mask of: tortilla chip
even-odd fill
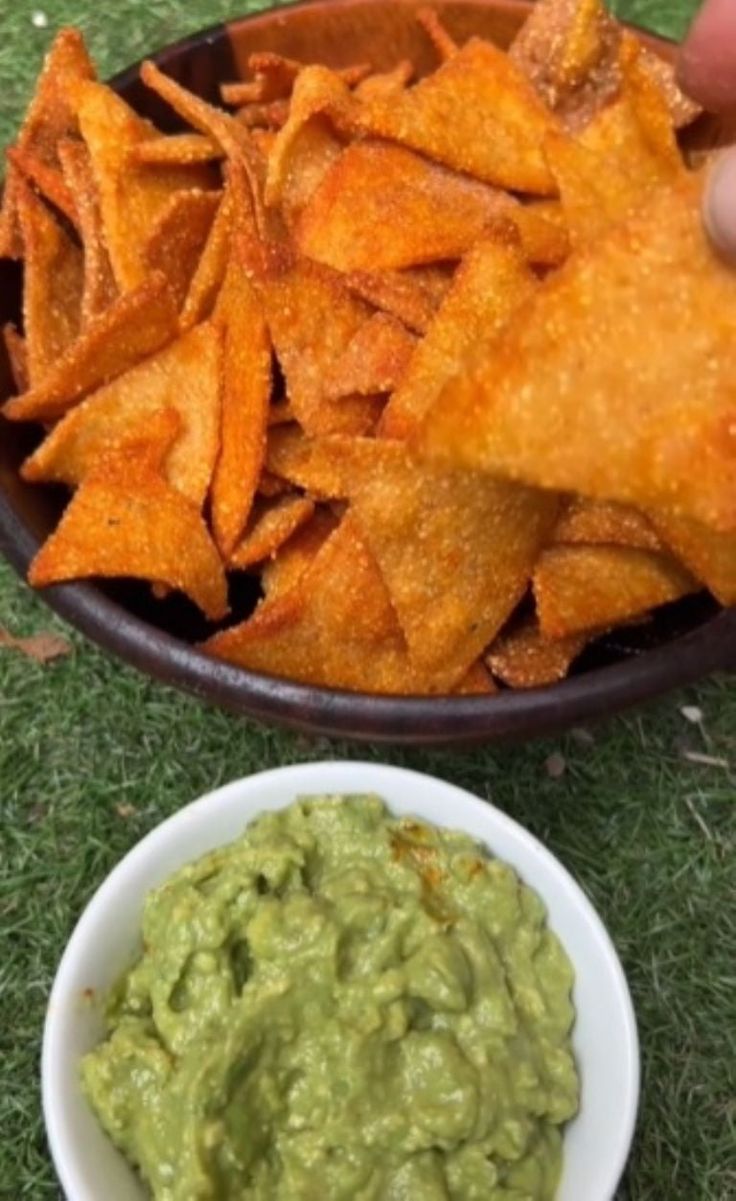
[[[348,515],[325,543],[291,590],[265,599],[248,621],[214,636],[202,645],[205,652],[252,670],[320,686],[339,687],[355,691],[394,694],[440,690],[436,684],[411,666],[382,577],[356,524]]]
[[[453,695],[485,695],[496,694],[498,690],[483,662],[479,659],[470,669],[468,673],[453,690]]]
[[[623,219],[633,210],[643,205],[648,187],[618,167],[617,162],[605,159],[599,154],[589,151],[585,146],[554,134],[545,138],[544,149],[548,163],[557,183],[572,245],[577,247],[593,241],[613,224]]]
[[[416,19],[427,34],[431,41],[441,62],[451,59],[458,52],[459,47],[442,23],[436,11],[429,7],[424,7],[417,10]]]
[[[28,356],[26,341],[12,324],[8,323],[3,326],[3,338],[13,380],[17,392],[22,393],[29,387]]]
[[[309,65],[270,51],[262,51],[249,55],[249,67],[256,77],[251,81],[222,84],[220,88],[222,103],[235,107],[256,102],[264,102],[290,97],[298,76]],[[358,64],[338,69],[334,72],[349,88],[357,84],[370,75],[371,67],[365,64]]]
[[[378,440],[369,443],[372,461],[362,473],[353,465],[349,479],[351,507],[380,568],[413,661],[450,688],[457,684],[509,617],[529,585],[534,564],[554,524],[558,508],[555,496],[493,480],[481,474],[445,471],[415,462],[402,445]]]
[[[256,501],[251,517],[250,525],[243,538],[230,557],[228,566],[233,569],[246,569],[275,556],[281,547],[297,530],[308,522],[315,510],[314,502],[302,496],[291,494],[279,498],[274,501]]]
[[[668,555],[629,547],[591,546],[556,546],[543,552],[534,571],[533,586],[540,626],[544,635],[553,638],[566,638],[573,635],[605,630],[634,618],[647,615],[652,609],[698,590],[697,583],[687,570]]]
[[[736,536],[714,532],[699,522],[669,514],[662,511],[649,511],[648,516],[661,540],[710,591],[723,606],[736,605]]]
[[[213,182],[208,167],[200,165],[150,167],[135,164],[130,157],[132,147],[150,139],[154,131],[149,122],[139,117],[123,100],[104,85],[86,82],[78,88],[77,112],[80,128],[90,154],[93,173],[97,187],[106,243],[116,281],[121,292],[136,288],[146,279],[148,268],[145,255],[147,239],[151,229],[167,210],[173,195],[183,189],[206,188]]]
[[[7,402],[1,411],[10,420],[51,420],[62,415],[81,397],[115,378],[174,338],[177,331],[177,319],[174,298],[164,276],[154,275],[138,289],[123,296],[109,308],[91,321],[88,327],[49,370],[41,383],[22,395]]]
[[[572,664],[585,647],[588,637],[584,634],[575,634],[561,638],[550,638],[543,633],[536,617],[528,617],[512,626],[497,637],[485,658],[494,676],[511,688],[533,688],[555,683],[565,678]]]
[[[317,506],[308,521],[299,527],[279,549],[275,557],[264,563],[261,572],[261,584],[267,597],[273,599],[291,590],[309,567],[324,543],[337,527],[339,520],[327,506]]]
[[[83,482],[65,512],[58,527],[42,547],[31,564],[28,579],[33,587],[93,577],[125,577],[152,581],[183,592],[212,620],[222,619],[228,611],[226,582],[222,563],[197,506],[167,482],[150,462],[141,457],[139,445],[106,457]]]
[[[292,490],[288,482],[263,469],[258,482],[257,495],[267,498],[274,498],[285,494]]]
[[[119,293],[114,279],[102,229],[102,221],[89,153],[81,141],[67,139],[59,144],[58,153],[65,179],[74,196],[77,215],[77,223],[84,251],[84,277],[82,301],[82,329],[86,329],[92,319],[111,305]]]
[[[50,166],[29,150],[23,150],[10,147],[6,152],[7,161],[16,169],[20,176],[66,217],[72,225],[77,225],[77,211],[74,197],[66,183],[62,173],[57,166]]]
[[[215,161],[223,157],[222,147],[210,137],[197,133],[185,133],[165,136],[157,134],[132,146],[129,153],[131,161],[139,165],[144,164],[156,166],[184,166]]]
[[[368,101],[377,98],[393,96],[403,91],[414,75],[414,66],[410,60],[401,60],[395,67],[388,71],[369,75],[355,87],[354,94],[357,100]]]
[[[224,353],[222,383],[221,449],[212,484],[211,499],[211,515],[214,538],[225,560],[229,557],[244,531],[253,501],[265,455],[267,423],[271,391],[271,347],[259,297],[244,269],[241,247],[236,239],[225,280],[215,311],[215,320],[224,330]]]
[[[357,475],[364,476],[370,468],[378,453],[370,439],[358,437],[339,435],[315,438],[307,437],[299,427],[277,427],[269,433],[266,466],[269,472],[308,492],[312,496],[324,499],[343,499],[350,495],[352,484]]]
[[[288,119],[290,110],[290,102],[286,100],[276,100],[265,103],[253,103],[242,106],[235,114],[235,119],[248,129],[259,127],[274,130],[281,130]]]
[[[427,266],[419,268],[393,272],[352,272],[344,275],[344,282],[351,291],[377,308],[396,317],[407,327],[417,333],[426,333],[438,309],[452,282],[452,273],[442,266]]]
[[[265,163],[263,157],[245,128],[227,114],[207,103],[158,69],[152,61],[145,61],[140,68],[141,81],[161,98],[184,120],[200,132],[216,141],[232,164],[239,163],[247,175],[254,219],[261,236],[265,238],[271,236],[272,226],[262,204],[265,175]]]
[[[178,413],[181,430],[165,461],[165,475],[170,483],[201,509],[209,488],[220,444],[220,337],[211,324],[199,326],[96,392],[67,414],[23,465],[22,478],[31,481],[53,481],[75,486],[86,480],[105,451],[118,448],[146,429],[153,414],[164,407]]]
[[[724,533],[736,529],[736,362],[731,350],[736,334],[736,276],[716,256],[703,229],[701,215],[702,180],[696,177],[652,194],[647,207],[576,253],[558,273],[545,279],[494,348],[480,354],[477,364],[445,389],[426,426],[424,444],[432,454],[451,464],[478,467],[543,487],[666,510],[698,519]]]
[[[357,332],[343,353],[328,370],[324,379],[324,395],[330,401],[355,394],[368,395],[392,391],[400,382],[407,368],[417,341],[398,320],[383,313],[376,313]]]
[[[559,263],[567,252],[567,241],[554,227],[504,193],[425,160],[411,151],[395,145],[367,141],[350,144],[332,165],[312,195],[295,230],[296,243],[304,254],[343,272],[389,270],[461,257],[477,240],[490,222],[502,215],[517,224],[529,261]]]
[[[269,408],[268,417],[268,427],[280,425],[290,424],[296,421],[296,416],[292,407],[287,400],[272,402]]]
[[[226,185],[198,263],[194,272],[181,310],[180,324],[183,331],[190,328],[211,315],[227,269],[232,221],[233,199],[231,189]]]
[[[611,502],[590,500],[586,498],[573,498],[563,510],[553,532],[553,543],[560,544],[618,545],[657,551],[662,549],[661,542],[647,517],[632,507]]]
[[[78,130],[72,103],[73,88],[79,80],[95,79],[95,71],[87,53],[82,35],[77,30],[65,28],[59,32],[45,58],[35,91],[15,145],[18,151],[30,153],[38,161],[52,168],[58,167],[57,148],[59,141]],[[15,206],[17,172],[12,169],[8,171],[0,215],[0,257],[21,257],[22,250]]]
[[[466,360],[479,343],[491,341],[498,336],[517,309],[531,294],[536,285],[535,279],[523,262],[512,233],[507,243],[499,238],[478,242],[464,260],[438,313],[425,338],[418,344],[402,382],[389,401],[379,425],[380,435],[387,438],[407,438],[413,435],[440,395],[445,384],[464,368]]]
[[[168,279],[179,307],[184,303],[195,272],[198,266],[221,200],[221,193],[193,189],[173,194],[151,229],[146,242],[143,256],[149,272],[162,272]]]
[[[373,100],[360,106],[352,118],[363,132],[397,141],[450,167],[497,186],[516,191],[545,195],[554,194],[554,185],[540,146],[546,134],[558,127],[556,119],[542,103],[530,83],[507,55],[490,43],[474,38],[433,74],[398,96]]]
[[[316,116],[302,127],[298,137],[293,139],[284,155],[281,171],[280,207],[288,229],[294,231],[301,214],[332,165],[342,152],[343,147],[326,118]],[[269,157],[273,150],[271,146]]]
[[[257,281],[274,347],[286,380],[287,396],[299,421],[308,434],[326,433],[338,428],[342,420],[339,409],[345,402],[330,403],[325,399],[323,381],[327,369],[342,355],[355,335],[371,316],[371,310],[348,292],[338,275],[320,265],[285,253],[272,256]]]
[[[80,330],[83,281],[82,253],[45,205],[26,184],[22,183],[18,190],[16,202],[24,249],[23,319],[26,342],[30,385],[34,388],[43,383],[60,358],[75,340]]]
[[[312,127],[316,123],[323,131],[327,117],[334,120],[352,109],[352,98],[345,84],[336,73],[325,67],[314,65],[306,68],[300,73],[295,83],[288,119],[279,133],[269,156],[265,189],[266,205],[273,207],[280,205],[288,180],[293,177],[296,163],[308,157],[314,142],[320,135],[314,133]],[[306,148],[301,148],[299,143],[306,141]]]

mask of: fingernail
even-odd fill
[[[736,263],[736,149],[724,153],[718,158],[709,175],[704,202],[703,216],[706,228],[713,243],[724,256]]]

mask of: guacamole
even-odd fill
[[[108,1001],[108,1036],[82,1063],[83,1086],[107,1133],[142,1175],[156,1201],[548,1201],[555,1195],[561,1167],[561,1125],[577,1111],[578,1081],[570,1044],[572,968],[556,937],[546,927],[544,906],[508,865],[487,857],[469,837],[390,815],[382,801],[372,796],[302,798],[285,810],[260,816],[238,840],[187,866],[146,898],[142,954]]]

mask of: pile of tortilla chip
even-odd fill
[[[591,639],[705,587],[725,606],[736,602],[736,273],[719,263],[700,228],[701,173],[688,168],[676,132],[698,116],[666,65],[614,21],[600,0],[540,0],[508,52],[477,37],[460,45],[432,11],[419,10],[417,33],[436,48],[436,70],[416,80],[412,63],[301,64],[271,52],[251,55],[249,79],[222,82],[222,107],[210,105],[146,62],[141,81],[177,115],[181,132],[164,135],[97,79],[80,35],[65,29],[53,44],[9,163],[0,221],[0,254],[24,261],[22,321],[2,331],[17,393],[4,402],[3,417],[37,424],[39,444],[21,468],[24,480],[65,485],[73,492],[63,516],[29,568],[32,586],[101,577],[147,580],[156,598],[183,592],[213,625],[203,650],[249,669],[316,685],[387,694],[481,694],[561,680]],[[258,579],[261,598],[251,612],[232,604],[238,572]]]

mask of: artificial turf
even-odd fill
[[[40,1201],[60,1196],[45,1148],[38,1095],[38,1056],[45,1003],[56,962],[82,905],[118,858],[151,827],[190,798],[232,778],[278,764],[329,757],[362,757],[400,763],[440,775],[493,800],[540,836],[587,888],[614,936],[629,978],[639,1019],[644,1061],[643,1102],[635,1149],[618,1201],[734,1201],[736,1184],[736,684],[725,678],[676,694],[630,716],[550,742],[463,754],[388,751],[305,739],[236,720],[151,682],[104,656],[69,631],[74,654],[43,667],[0,648],[0,1198]],[[81,24],[103,72],[109,73],[158,45],[249,6],[242,0],[40,0],[8,7],[0,0],[0,139],[9,138],[46,45],[60,23]],[[5,566],[0,566],[0,625],[18,635],[62,627]],[[691,0],[619,0],[618,11],[671,35],[681,32],[694,6]],[[37,10],[49,19],[45,29],[31,22]],[[707,763],[686,758],[695,750]]]

